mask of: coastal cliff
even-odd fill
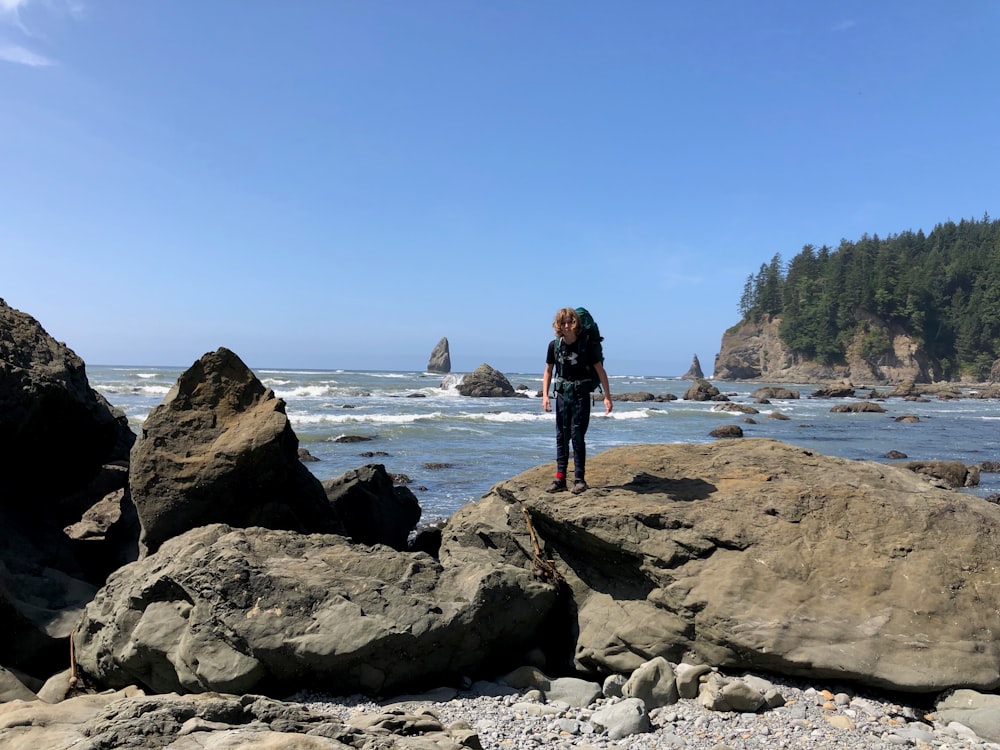
[[[720,380],[757,380],[769,382],[809,382],[850,381],[856,384],[875,383],[889,384],[906,382],[927,383],[940,379],[940,375],[918,343],[897,326],[887,325],[873,317],[868,320],[868,330],[878,329],[885,333],[889,343],[887,350],[877,356],[864,356],[864,334],[859,333],[847,348],[844,363],[827,365],[804,357],[786,345],[779,334],[782,318],[778,316],[764,316],[758,321],[743,321],[724,332],[714,367],[714,378]]]

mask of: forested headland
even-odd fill
[[[779,253],[747,279],[739,305],[743,324],[768,319],[781,321],[778,330],[782,343],[798,357],[825,365],[844,364],[850,347],[873,367],[892,354],[892,330],[902,330],[914,341],[944,379],[988,380],[993,363],[1000,357],[1000,222],[984,215],[982,219],[937,224],[930,233],[909,230],[885,237],[864,235],[856,241],[842,240],[838,248],[806,246],[786,264]]]

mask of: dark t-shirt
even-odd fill
[[[562,373],[557,366],[555,374],[566,380],[573,381],[587,379],[593,376],[591,365],[596,362],[603,362],[603,355],[601,342],[590,342],[590,346],[586,348],[587,339],[579,336],[573,344],[569,344],[562,339],[554,339],[549,342],[546,358],[546,365],[557,365],[556,345],[563,347],[563,356]]]

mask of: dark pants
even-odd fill
[[[591,410],[591,394],[583,388],[577,389],[570,387],[565,392],[557,393],[556,400],[557,473],[565,477],[567,473],[570,443],[572,445],[574,456],[574,479],[580,481],[584,481],[586,456],[585,435],[589,425]]]

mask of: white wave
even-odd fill
[[[502,423],[518,423],[544,421],[554,418],[553,414],[548,414],[543,412],[533,413],[499,412],[500,413],[477,414],[469,414],[463,415],[479,421],[495,422]]]
[[[411,424],[420,421],[438,419],[444,415],[440,412],[433,412],[424,414],[361,414],[353,413],[341,415],[313,414],[300,415],[296,414],[289,414],[289,419],[292,424],[308,425],[327,424]]]
[[[613,411],[609,416],[602,411],[593,413],[592,418],[609,418],[617,420],[630,420],[647,419],[655,415],[664,415],[665,411],[651,410],[641,409],[643,410],[625,410]]]
[[[277,396],[284,399],[307,398],[315,398],[330,395],[332,389],[327,385],[310,385],[308,386],[301,386],[286,390],[274,389]]]
[[[159,375],[155,373],[135,373],[136,377],[144,379],[151,379],[159,377]]]
[[[463,381],[464,376],[452,373],[451,374],[445,375],[441,382],[441,389],[457,393],[457,386],[461,384]]]
[[[138,389],[138,392],[151,395],[166,395],[170,390],[172,386],[158,385],[147,385],[149,386],[144,386]]]
[[[293,381],[287,379],[281,378],[264,378],[261,382],[265,385],[273,389],[279,386],[287,385]]]

